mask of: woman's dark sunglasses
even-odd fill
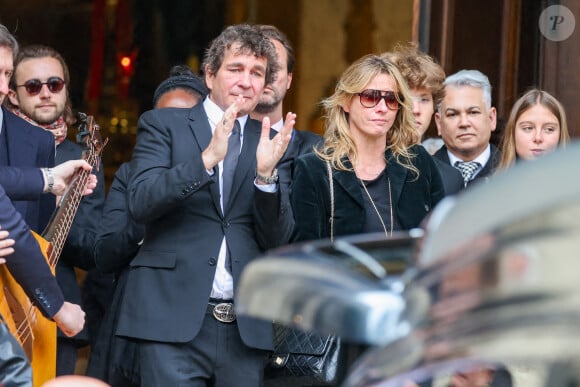
[[[362,106],[367,108],[371,108],[375,107],[379,102],[383,98],[388,109],[393,110],[397,110],[401,107],[397,97],[393,91],[388,91],[384,92],[380,90],[368,89],[356,94],[360,97],[360,102]],[[403,97],[399,94],[398,96],[401,101],[403,101]]]
[[[17,85],[17,87],[24,87],[27,92],[32,96],[39,94],[42,89],[42,85],[47,85],[49,91],[54,94],[60,92],[63,88],[65,84],[65,81],[59,77],[50,77],[46,82],[42,82],[38,79],[32,79],[27,81],[21,85]]]

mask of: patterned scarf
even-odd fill
[[[33,120],[23,113],[18,109],[13,109],[12,112],[17,116],[34,125],[42,128],[50,132],[54,135],[55,139],[55,145],[57,146],[65,140],[67,136],[67,125],[62,115],[57,120],[50,124],[40,124]]]

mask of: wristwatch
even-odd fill
[[[273,184],[277,182],[278,182],[279,178],[277,169],[274,169],[271,176],[268,177],[260,175],[261,174],[256,173],[256,179],[260,182],[267,184]]]

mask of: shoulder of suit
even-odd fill
[[[77,143],[72,141],[67,138],[61,144],[57,145],[57,151],[60,149],[72,149],[82,151],[82,149],[81,145]]]
[[[300,160],[304,163],[309,165],[310,166],[312,165],[323,164],[324,162],[318,155],[312,152],[308,152],[310,153],[305,153],[299,156],[296,160]]]
[[[168,118],[173,117],[177,118],[178,117],[189,117],[192,113],[200,104],[191,108],[173,108],[173,107],[153,109],[146,111],[142,114],[142,117],[146,118],[151,116],[158,117]]]
[[[4,109],[4,115],[6,122],[6,126],[7,130],[13,130],[14,126],[20,127],[16,130],[22,131],[23,129],[28,131],[34,135],[37,135],[43,137],[53,137],[53,135],[44,129],[32,124],[25,120],[17,116],[11,112],[7,109]]]

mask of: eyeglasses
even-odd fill
[[[401,107],[399,101],[403,101],[402,95],[398,94],[399,100],[393,91],[388,91],[384,92],[380,90],[368,89],[356,94],[360,97],[360,102],[362,106],[368,108],[372,108],[379,104],[380,100],[383,98],[388,109],[393,110],[397,110]]]
[[[39,94],[41,92],[43,85],[47,85],[48,89],[51,93],[55,94],[61,91],[65,85],[65,81],[59,77],[50,77],[46,82],[42,82],[38,79],[32,79],[27,81],[21,85],[17,85],[17,87],[24,87],[27,92],[32,96]]]

